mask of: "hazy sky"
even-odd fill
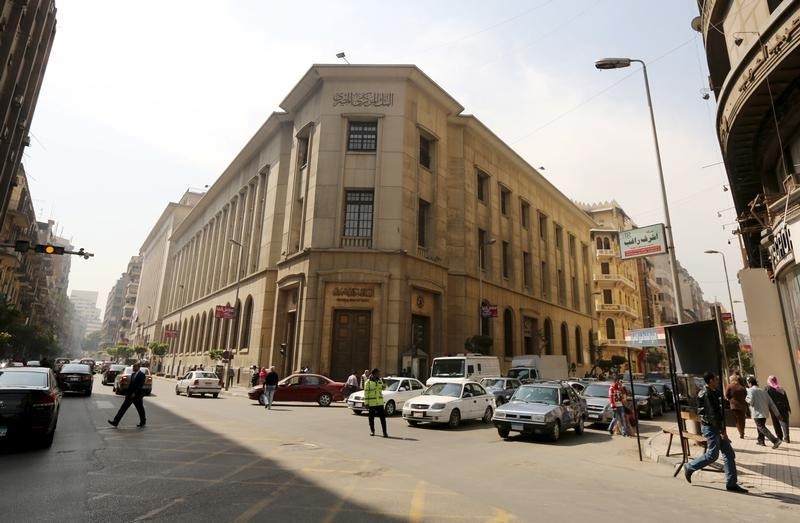
[[[73,259],[69,288],[100,291],[99,307],[168,202],[177,200],[187,188],[211,184],[312,64],[338,62],[334,54],[344,50],[351,63],[414,63],[532,164],[572,199],[589,202],[616,199],[640,226],[663,221],[655,159],[640,68],[597,71],[592,62],[602,56],[625,56],[647,60],[679,260],[701,284],[707,300],[728,300],[720,258],[702,253],[712,248],[726,252],[734,299],[742,299],[735,275],[742,263],[736,238],[730,234],[735,218],[723,168],[716,164],[721,158],[714,130],[715,102],[701,97],[708,78],[700,35],[689,28],[697,13],[697,0],[586,0],[357,2],[353,1],[117,1],[59,0],[57,33],[32,127],[34,138],[24,157],[38,219],[54,218],[74,244],[97,254],[92,260]],[[748,330],[743,307],[736,308],[740,330]]]

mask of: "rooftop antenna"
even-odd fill
[[[344,62],[348,64],[349,65],[350,63],[347,59],[345,55],[345,52],[338,52],[340,53],[336,53],[336,58],[344,60]]]

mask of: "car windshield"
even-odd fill
[[[119,372],[124,370],[126,367],[123,365],[111,365],[110,370]]]
[[[47,374],[43,372],[28,372],[22,371],[16,372],[4,371],[0,371],[0,387],[42,387],[47,386]]]
[[[387,391],[397,391],[399,386],[401,382],[401,380],[393,379],[384,379],[383,381],[386,388],[384,389]]]
[[[480,384],[486,388],[501,388],[505,387],[503,379],[493,378],[485,378],[481,380]]]
[[[589,384],[583,391],[583,397],[608,397],[609,393],[609,385],[593,384]]]
[[[557,389],[550,387],[521,387],[512,397],[512,401],[519,401],[535,403],[540,403],[552,405],[558,405],[558,393]]]
[[[61,369],[61,373],[89,373],[90,371],[87,365],[81,364],[65,364]]]
[[[432,377],[465,377],[465,361],[461,359],[441,359],[439,360],[435,360],[432,367]]]
[[[650,395],[650,391],[649,386],[645,385],[634,384],[634,394],[635,396],[639,396],[646,397]]]
[[[430,395],[449,396],[459,398],[461,394],[462,385],[457,383],[437,383],[430,386],[422,395]]]
[[[196,378],[211,378],[218,379],[218,377],[215,373],[211,372],[196,372],[195,374]]]

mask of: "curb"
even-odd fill
[[[669,456],[662,454],[655,448],[654,443],[661,437],[669,437],[665,434],[661,433],[650,437],[645,444],[644,453],[645,457],[651,462],[666,466],[671,470],[674,470],[675,466],[683,461],[682,454],[678,454]],[[662,451],[666,452],[666,447]]]

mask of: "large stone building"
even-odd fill
[[[72,290],[69,299],[73,307],[72,326],[72,347],[81,349],[83,340],[87,335],[102,329],[102,323],[100,319],[100,310],[97,306],[98,293],[96,291],[76,290]]]
[[[4,0],[0,5],[0,225],[4,219],[13,188],[13,181],[21,164],[24,148],[31,142],[28,135],[55,33],[55,5],[53,0]]]
[[[465,342],[480,332],[493,338],[492,352],[507,366],[514,354],[564,353],[580,374],[588,370],[593,326],[590,237],[591,219],[473,116],[462,114],[463,107],[415,66],[314,65],[280,105],[286,111],[272,114],[175,230],[166,271],[161,328],[174,333],[167,372],[180,372],[189,365],[208,363],[208,349],[235,350],[234,369],[274,363],[283,375],[304,366],[342,380],[352,371],[377,366],[389,373],[408,372],[424,378],[433,357],[465,351]],[[497,306],[497,317],[481,319],[481,302]],[[216,308],[228,305],[240,312],[231,319],[217,317]]]
[[[141,274],[142,265],[140,256],[132,256],[129,261],[126,270],[120,277],[110,291],[107,298],[102,327],[103,335],[101,347],[112,346],[118,344],[132,344],[131,336],[134,330],[132,326],[135,319],[135,308],[138,291],[138,285]]]
[[[35,216],[24,167],[20,164],[17,174],[6,216],[0,229],[0,240],[8,245],[0,247],[0,300],[3,304],[21,310],[30,310],[33,301],[35,273],[38,266],[38,256],[31,252],[24,253],[16,251],[11,245],[19,241],[26,241],[32,244],[38,243],[38,235]]]
[[[763,383],[769,373],[777,373],[788,392],[793,411],[800,412],[800,320],[800,258],[793,250],[793,239],[800,238],[800,90],[797,73],[800,62],[800,3],[788,0],[699,0],[700,16],[695,26],[703,33],[710,75],[710,87],[717,99],[717,132],[739,223],[738,232],[746,268],[739,275],[747,314],[756,373]]]

